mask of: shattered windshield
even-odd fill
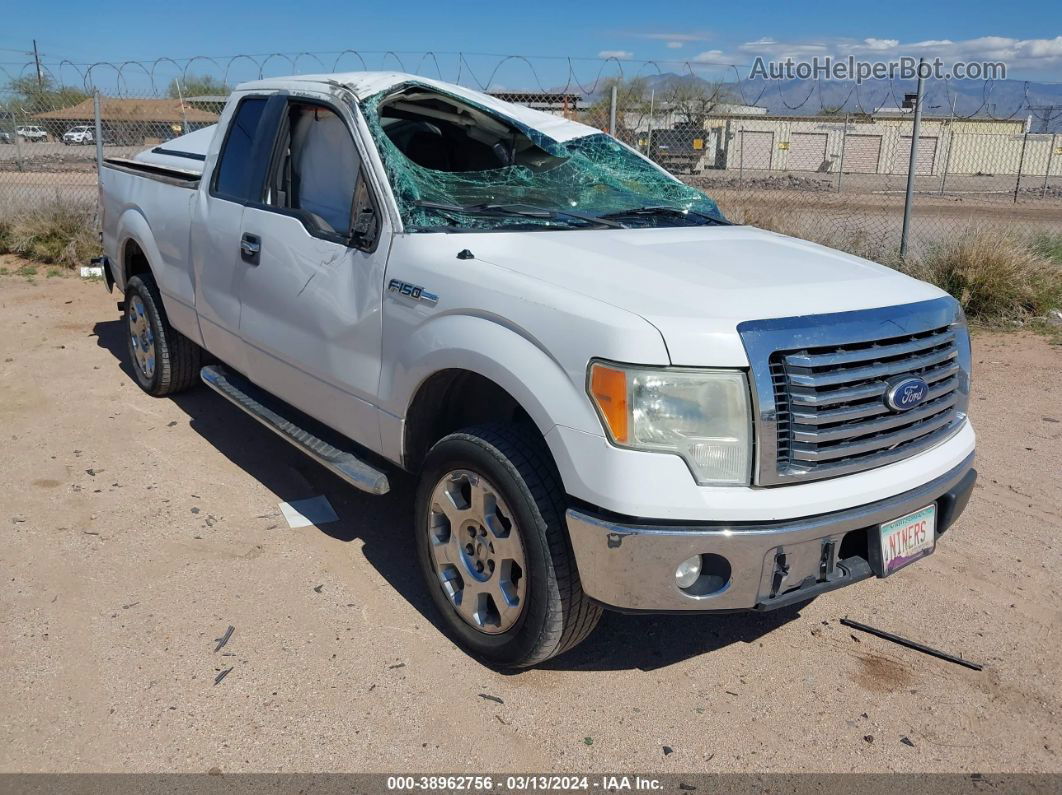
[[[712,199],[677,180],[611,137],[600,132],[561,143],[515,120],[501,117],[470,102],[424,87],[412,85],[378,94],[363,101],[362,110],[387,171],[404,223],[410,231],[480,230],[522,228],[570,228],[701,225],[727,223]]]

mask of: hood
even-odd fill
[[[849,311],[912,303],[944,296],[941,290],[878,264],[809,242],[745,226],[676,228],[480,234],[468,236],[468,243],[476,258],[571,290],[637,314],[656,326],[664,337],[673,364],[692,366],[744,366],[748,362],[735,327],[743,321]]]

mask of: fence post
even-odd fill
[[[646,148],[646,155],[652,159],[651,149],[652,145],[653,121],[655,109],[655,88],[651,92],[648,129]]]
[[[94,138],[97,172],[97,199],[95,217],[97,228],[102,227],[102,170],[104,153],[103,152],[102,119],[100,93],[97,88],[93,90]]]
[[[842,131],[841,148],[838,170],[836,189],[837,193],[841,191],[841,184],[844,162],[844,158],[847,132],[847,128],[849,121],[849,116],[846,112],[845,117],[844,126]]]
[[[948,144],[939,191],[939,195],[943,196],[945,189],[946,181],[948,173],[954,140],[954,131],[949,125],[948,136]]]
[[[103,159],[104,155],[103,150],[102,122],[101,113],[101,102],[99,90],[97,89],[93,93],[94,126],[94,134],[97,170],[98,175],[102,171]]]
[[[1026,130],[1023,136],[1017,172],[1017,176],[1013,196],[1013,204],[1017,203],[1024,160],[1028,137],[1028,125],[1026,125]]]
[[[739,128],[739,145],[740,149],[739,156],[739,183],[743,183],[743,172],[744,150],[744,128],[743,126]]]
[[[12,116],[14,125],[13,129],[14,141],[16,149],[16,158],[17,170],[21,172],[24,170],[24,164],[20,136],[17,131],[18,125],[17,117]]]
[[[917,91],[915,105],[912,132],[910,157],[901,234],[900,249],[900,259],[906,258],[908,246],[910,218],[912,208],[915,177],[917,170],[917,155],[925,80],[923,68],[925,63],[924,58],[920,58],[918,69]]]
[[[1044,199],[1046,195],[1051,166],[1056,144],[1055,145],[1056,138],[1055,134],[1052,134],[1049,146],[1047,158],[1047,164],[1045,170],[1044,185],[1043,183],[1041,198]]]
[[[609,125],[609,134],[615,138],[617,135],[617,87],[614,83],[611,88],[610,110]]]

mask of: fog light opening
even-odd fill
[[[676,569],[675,574],[676,583],[680,589],[685,590],[694,584],[700,575],[701,571],[701,555],[696,555],[680,563]]]
[[[705,553],[689,559],[680,564],[675,573],[677,586],[687,595],[697,597],[711,596],[722,592],[729,586],[732,576],[731,566],[727,558],[713,553]],[[695,567],[696,575],[689,574]]]

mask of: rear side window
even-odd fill
[[[255,171],[252,152],[255,136],[267,102],[266,98],[248,98],[241,102],[231,122],[220,158],[214,185],[215,192],[238,201],[257,201],[260,197],[250,195],[252,188],[251,179]]]

